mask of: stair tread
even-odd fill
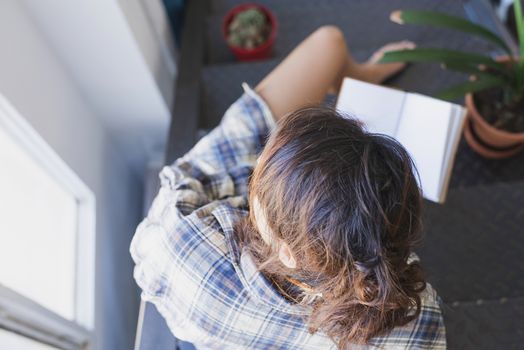
[[[417,251],[430,281],[445,302],[450,302],[481,299],[486,300],[524,296],[524,260],[520,258],[524,247],[524,210],[521,205],[524,201],[524,167],[520,166],[521,179],[510,182],[492,182],[481,184],[472,184],[466,187],[450,187],[446,204],[425,203],[424,227],[425,233],[423,244]],[[468,176],[471,170],[466,167],[461,167],[462,172],[453,174],[460,177]],[[514,159],[515,163],[523,160],[519,159]]]
[[[241,83],[245,82],[254,87],[258,82],[278,64],[279,59],[274,59],[265,61],[246,63],[239,63],[216,65],[204,67],[202,74],[202,108],[200,125],[204,128],[211,128],[218,124],[219,121],[226,110],[242,93]]]
[[[388,42],[407,39],[422,43],[433,42],[445,36],[446,30],[427,27],[402,26],[391,22],[388,15],[393,11],[400,8],[417,8],[432,9],[461,15],[465,15],[460,2],[438,2],[430,0],[393,0],[386,2],[378,2],[374,5],[368,1],[337,1],[331,0],[317,6],[317,1],[299,3],[291,1],[292,6],[288,6],[288,0],[283,4],[274,4],[270,1],[270,9],[274,12],[278,22],[278,31],[273,53],[275,57],[283,57],[293,49],[304,38],[320,26],[329,24],[338,26],[344,33],[349,46],[352,50],[375,49]],[[207,18],[206,43],[206,61],[209,64],[235,61],[222,37],[221,28],[224,13],[214,13]],[[461,38],[461,42],[466,41],[465,36],[453,32],[452,36]]]
[[[443,309],[448,349],[452,350],[457,349],[516,349],[521,348],[524,341],[524,327],[521,321],[524,316],[524,298],[511,298],[499,300],[477,302],[461,303],[457,305],[445,305]]]

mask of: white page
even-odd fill
[[[448,133],[452,110],[452,104],[432,98],[417,94],[408,94],[405,100],[404,107],[395,138],[408,150],[414,161],[420,176],[420,185],[422,189],[424,197],[433,201],[439,202],[440,196],[441,175],[448,144]]]
[[[461,106],[454,104],[452,106],[453,112],[451,117],[447,144],[444,161],[441,174],[440,193],[441,193],[439,202],[443,203],[445,201],[453,164],[455,160],[456,153],[461,136],[466,114],[466,110]]]
[[[394,137],[403,103],[406,93],[401,91],[372,84],[349,78],[345,78],[340,92],[338,98],[336,108],[340,111],[351,115],[364,122],[368,131],[374,133],[382,133]]]

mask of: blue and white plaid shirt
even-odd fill
[[[131,254],[136,264],[134,276],[142,291],[142,299],[155,305],[176,337],[194,343],[198,349],[336,349],[335,343],[322,332],[310,334],[306,326],[307,317],[311,310],[306,306],[294,304],[286,300],[258,270],[248,252],[241,250],[234,237],[234,223],[248,213],[247,192],[248,180],[257,159],[274,124],[271,113],[264,101],[251,89],[245,85],[246,93],[229,108],[219,126],[197,143],[191,151],[161,172],[161,188],[153,203],[148,215],[138,227],[131,245]],[[374,338],[366,348],[409,349],[444,349],[446,345],[444,325],[436,293],[429,285],[422,295],[422,311],[419,317],[404,327],[395,329],[386,336]]]

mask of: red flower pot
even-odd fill
[[[235,16],[239,13],[252,8],[257,8],[266,15],[269,24],[271,28],[270,33],[267,39],[263,44],[252,49],[245,49],[240,47],[228,45],[231,50],[237,59],[241,61],[251,61],[269,58],[274,44],[277,30],[277,21],[275,17],[266,7],[253,3],[248,3],[236,6],[229,11],[224,18],[222,25],[222,34],[224,39],[227,43],[229,25]]]

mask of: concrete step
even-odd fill
[[[253,87],[268,73],[279,63],[278,59],[248,63],[234,63],[208,66],[203,68],[202,75],[202,98],[200,127],[204,129],[208,129],[217,125],[227,109],[243,92],[241,85],[244,81]]]
[[[400,8],[421,8],[465,15],[460,1],[448,2],[440,2],[432,0],[392,0],[385,3],[360,0],[325,0],[301,1],[297,0],[285,1],[266,0],[259,2],[267,5],[275,14],[279,24],[277,37],[274,49],[274,57],[280,57],[284,56],[309,34],[322,25],[330,24],[339,26],[345,34],[349,47],[353,50],[372,50],[388,42],[406,39],[421,43],[438,42],[442,44],[447,44],[437,40],[444,37],[445,30],[426,27],[400,26],[389,21],[389,14],[393,11]],[[206,47],[206,60],[208,64],[231,62],[235,60],[222,39],[221,26],[225,10],[217,11],[223,6],[230,5],[237,2],[230,0],[219,0],[222,4],[217,5],[217,10],[207,18]]]
[[[524,296],[524,261],[521,257],[524,250],[524,207],[524,167],[522,163],[524,155],[510,161],[514,172],[519,175],[521,179],[510,182],[499,178],[497,183],[490,179],[482,179],[489,181],[482,184],[476,183],[483,173],[476,168],[467,167],[473,162],[464,162],[464,159],[457,159],[455,176],[474,181],[467,186],[450,188],[446,202],[442,205],[426,202],[424,224],[425,235],[423,245],[417,251],[429,280],[444,301],[448,303],[470,300],[494,300],[502,298],[514,298]],[[459,153],[465,150],[460,148]]]
[[[293,11],[303,9],[309,9],[314,10],[320,7],[329,6],[346,5],[351,2],[366,2],[366,0],[306,0],[308,1],[300,0],[258,0],[255,2],[269,8],[277,14],[283,11]],[[246,1],[240,0],[212,0],[210,3],[210,12],[216,14],[223,14],[233,7],[240,4],[246,3]]]
[[[521,349],[524,342],[524,327],[522,320],[524,317],[524,298],[502,298],[498,300],[483,301],[481,300],[463,303],[454,303],[443,307],[446,329],[448,350],[469,349],[487,350],[496,349]]]

